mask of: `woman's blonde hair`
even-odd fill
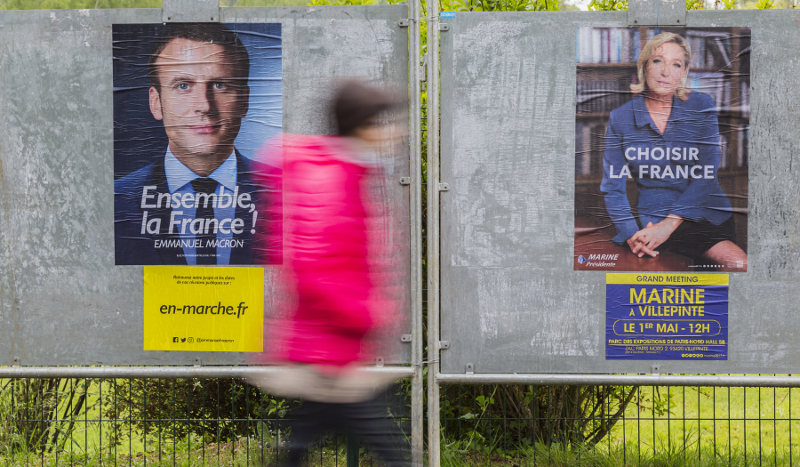
[[[666,43],[674,43],[680,46],[684,52],[686,74],[675,92],[676,96],[683,100],[687,100],[691,90],[686,87],[686,80],[688,76],[688,70],[691,59],[691,51],[688,42],[681,36],[677,34],[669,32],[664,32],[655,36],[646,43],[639,56],[637,63],[637,73],[638,83],[629,85],[631,90],[634,94],[639,94],[646,90],[646,85],[645,72],[650,59],[655,52],[657,48]]]

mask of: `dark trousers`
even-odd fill
[[[374,399],[356,403],[326,403],[306,401],[299,407],[291,411],[287,416],[290,420],[291,432],[286,459],[288,467],[302,465],[307,456],[308,450],[311,445],[320,440],[325,433],[332,432],[345,433],[366,444],[371,451],[380,458],[384,465],[391,467],[410,465],[409,454],[409,445],[396,421],[388,414],[386,397],[382,395]]]

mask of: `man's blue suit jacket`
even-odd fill
[[[179,239],[178,235],[168,233],[171,211],[169,207],[164,208],[148,209],[148,219],[161,218],[161,233],[157,235],[153,234],[142,234],[142,220],[144,211],[141,207],[142,187],[147,186],[156,186],[159,193],[169,193],[163,157],[157,161],[116,180],[114,185],[115,193],[115,256],[117,265],[187,265],[182,247],[170,248],[154,248],[156,239]],[[254,236],[250,233],[252,222],[252,214],[249,210],[237,206],[235,216],[244,220],[243,234],[234,235],[233,240],[243,240],[244,247],[232,247],[229,264],[254,264],[253,251]],[[240,193],[250,193],[258,210],[260,205],[258,196],[260,190],[255,181],[255,174],[265,169],[264,165],[241,156],[237,150],[237,183]]]

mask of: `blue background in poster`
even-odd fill
[[[692,286],[672,285],[606,284],[606,359],[657,360],[714,360],[727,359],[728,309],[728,286],[696,285]],[[631,303],[630,289],[646,289],[647,297],[654,288],[660,294],[663,289],[684,290],[705,289],[704,317],[680,316],[676,314],[670,316],[641,316],[640,307],[653,306],[657,312],[660,306],[690,306],[694,304]],[[666,342],[653,345],[642,343],[641,347],[649,349],[638,353],[627,352],[629,345],[611,345],[611,339],[631,340],[628,344],[635,344],[637,340],[657,340]],[[724,340],[724,345],[706,346],[705,340]],[[674,342],[681,340],[702,340],[705,344]],[[622,332],[626,323],[633,326],[634,332]],[[685,348],[677,350],[670,350],[669,346]],[[692,347],[707,347],[707,350],[697,350]],[[630,316],[632,308],[636,316]],[[648,323],[653,325],[647,328]],[[660,345],[663,349],[657,350]]]

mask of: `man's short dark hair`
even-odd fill
[[[219,23],[168,23],[163,26],[156,40],[156,44],[149,58],[148,69],[149,76],[153,85],[160,93],[160,85],[156,61],[167,44],[175,39],[185,39],[200,42],[207,42],[222,46],[227,56],[231,61],[235,69],[235,78],[244,80],[243,86],[247,84],[250,62],[248,52],[236,33]]]

